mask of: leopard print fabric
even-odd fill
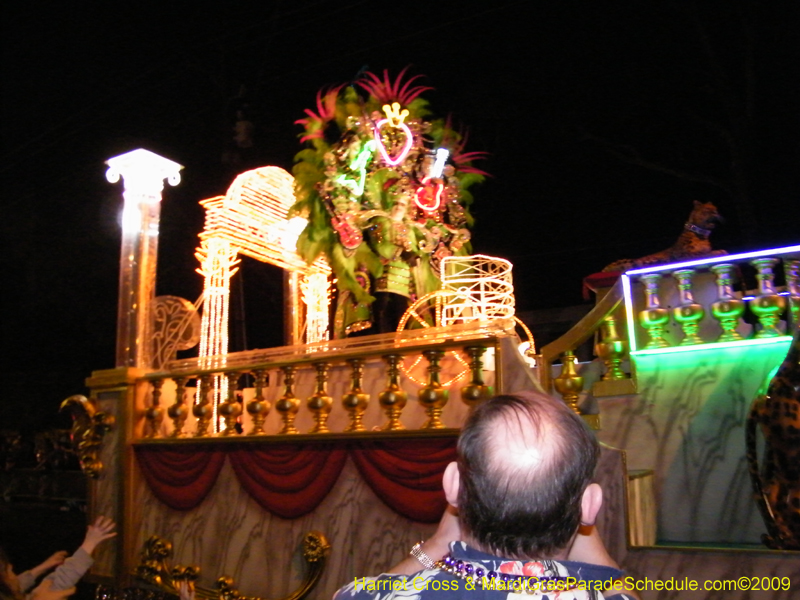
[[[623,272],[628,270],[652,265],[665,264],[682,260],[696,258],[701,258],[726,254],[725,250],[713,250],[709,238],[710,233],[721,219],[719,212],[712,202],[702,203],[694,200],[694,205],[682,232],[673,246],[659,252],[636,259],[625,259],[613,262],[602,269],[603,272]]]
[[[800,550],[800,328],[798,328],[787,356],[770,382],[766,394],[759,395],[754,401],[747,420],[746,431],[747,461],[757,503],[768,532],[761,539],[770,548],[789,550]],[[763,466],[759,469],[756,434],[759,424],[766,440],[766,454]]]

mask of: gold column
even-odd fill
[[[464,350],[470,359],[470,366],[472,378],[470,383],[461,388],[461,395],[462,401],[470,407],[473,407],[479,403],[490,398],[493,394],[493,388],[484,384],[483,377],[483,367],[482,356],[487,348],[480,346],[468,346]]]
[[[702,344],[703,340],[698,334],[699,324],[705,313],[703,306],[694,301],[692,290],[692,278],[694,274],[694,269],[681,269],[673,273],[673,277],[677,280],[680,294],[680,305],[673,309],[673,314],[675,321],[681,325],[684,333],[684,339],[678,344],[682,346],[691,345]]]
[[[365,431],[365,428],[362,422],[362,418],[369,401],[369,395],[363,392],[362,384],[364,364],[364,360],[359,358],[348,359],[347,362],[351,367],[352,372],[351,379],[351,389],[342,397],[342,405],[346,409],[350,416],[350,422],[345,432]]]
[[[628,352],[628,342],[618,333],[616,317],[609,315],[603,319],[600,331],[600,341],[595,346],[596,355],[603,360],[606,370],[600,381],[595,382],[592,387],[592,394],[597,397],[603,397],[625,395],[636,393],[636,387],[635,380],[627,375],[621,368],[621,364]]]
[[[711,306],[712,316],[719,322],[723,332],[716,341],[721,342],[737,341],[743,338],[736,330],[740,323],[740,319],[745,309],[744,301],[735,297],[732,286],[733,278],[734,264],[725,263],[712,266],[710,270],[715,274],[718,298]]]
[[[285,390],[284,394],[276,403],[275,408],[279,412],[284,425],[278,434],[297,434],[299,432],[294,425],[294,421],[299,408],[300,401],[294,394],[293,390],[296,367],[292,365],[288,365],[281,368],[284,375],[284,382]]]
[[[213,374],[205,374],[200,377],[199,395],[198,402],[193,406],[192,411],[197,420],[197,425],[195,433],[195,437],[207,437],[209,426],[213,417],[213,407],[209,399],[209,394],[211,388]]]
[[[420,389],[418,396],[419,403],[425,408],[428,419],[422,427],[422,429],[440,429],[445,427],[441,420],[441,413],[448,400],[449,392],[440,384],[440,377],[441,367],[439,363],[445,354],[442,350],[427,350],[422,353],[429,363],[428,370],[429,377],[427,385]]]
[[[300,297],[299,276],[297,272],[293,271],[284,271],[284,343],[289,346],[303,343],[301,332],[301,304]]]
[[[260,435],[265,434],[263,425],[271,408],[271,403],[263,398],[263,390],[266,384],[267,374],[267,369],[260,369],[255,371],[255,397],[247,406],[247,412],[252,416],[253,427],[248,435]]]
[[[327,381],[330,365],[324,362],[319,362],[314,364],[316,372],[316,389],[314,394],[307,399],[307,406],[312,413],[315,423],[315,425],[309,433],[328,433],[327,420],[333,404],[333,399],[327,394]]]
[[[186,407],[185,394],[185,386],[187,379],[186,377],[175,377],[176,387],[176,394],[175,403],[168,408],[168,415],[173,422],[173,431],[169,436],[175,438],[184,436],[183,428],[188,415],[188,411]]]
[[[144,149],[138,149],[109,159],[106,163],[109,167],[106,176],[109,182],[115,183],[122,179],[124,186],[120,260],[116,352],[116,367],[150,368],[152,364],[152,306],[155,294],[160,212],[164,179],[174,186],[179,183],[182,166],[176,163]]]
[[[163,409],[160,406],[161,389],[163,385],[163,379],[155,379],[151,381],[152,388],[152,393],[151,404],[145,412],[145,417],[149,425],[148,438],[155,438],[160,436],[159,429],[164,417]]]
[[[756,333],[755,338],[766,338],[779,336],[781,333],[777,326],[781,313],[786,309],[786,299],[776,293],[773,283],[774,274],[772,270],[778,259],[772,258],[761,258],[750,261],[758,270],[757,277],[759,285],[759,293],[750,303],[750,309],[758,318],[762,328]]]
[[[388,381],[386,389],[379,394],[378,400],[388,419],[387,423],[381,428],[385,431],[395,431],[405,429],[400,420],[401,413],[407,402],[407,393],[402,390],[399,381],[399,363],[402,357],[395,354],[383,355],[383,360],[388,364]]]
[[[659,273],[643,275],[641,278],[645,286],[646,302],[646,308],[639,313],[639,319],[641,326],[648,332],[649,340],[644,349],[652,349],[668,347],[669,345],[664,338],[665,329],[669,319],[669,314],[667,310],[661,307],[658,295],[658,287],[661,276]]]
[[[578,407],[578,398],[580,393],[583,389],[583,377],[578,375],[575,365],[577,359],[572,351],[566,351],[562,357],[562,369],[560,375],[554,379],[554,387],[562,397],[564,401],[575,413],[580,415],[581,413]]]
[[[238,434],[235,427],[237,419],[242,414],[242,405],[236,399],[236,388],[240,374],[237,372],[230,372],[226,374],[228,381],[228,395],[226,401],[219,405],[219,414],[224,418],[225,428],[221,433],[222,436],[229,436]]]

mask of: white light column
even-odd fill
[[[180,182],[181,165],[143,149],[138,149],[109,159],[106,163],[109,168],[105,176],[110,183],[117,183],[121,177],[124,181],[122,224],[116,353],[115,367],[151,368],[152,362],[151,334],[152,324],[151,306],[155,295],[155,290],[160,208],[164,178],[174,187]]]

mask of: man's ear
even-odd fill
[[[583,494],[581,501],[581,524],[590,526],[595,524],[597,515],[602,505],[603,499],[603,492],[601,487],[596,483],[590,483],[587,487]]]
[[[460,483],[460,476],[457,464],[456,462],[450,462],[446,468],[443,477],[443,487],[446,499],[449,504],[457,508],[458,504],[457,500]]]

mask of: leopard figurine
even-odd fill
[[[684,230],[673,245],[665,250],[636,259],[624,259],[613,262],[602,269],[603,272],[624,272],[631,269],[654,265],[665,264],[682,260],[723,255],[728,254],[723,250],[713,250],[709,238],[717,223],[721,222],[721,217],[715,205],[710,202],[702,203],[698,201],[694,201],[693,209],[684,225]]]
[[[792,344],[786,357],[769,383],[765,393],[759,394],[753,402],[746,424],[746,455],[756,502],[769,533],[762,535],[763,544],[771,548],[786,550],[800,550],[800,327],[795,331]],[[766,454],[763,467],[758,464],[756,432],[760,424],[766,443]]]

